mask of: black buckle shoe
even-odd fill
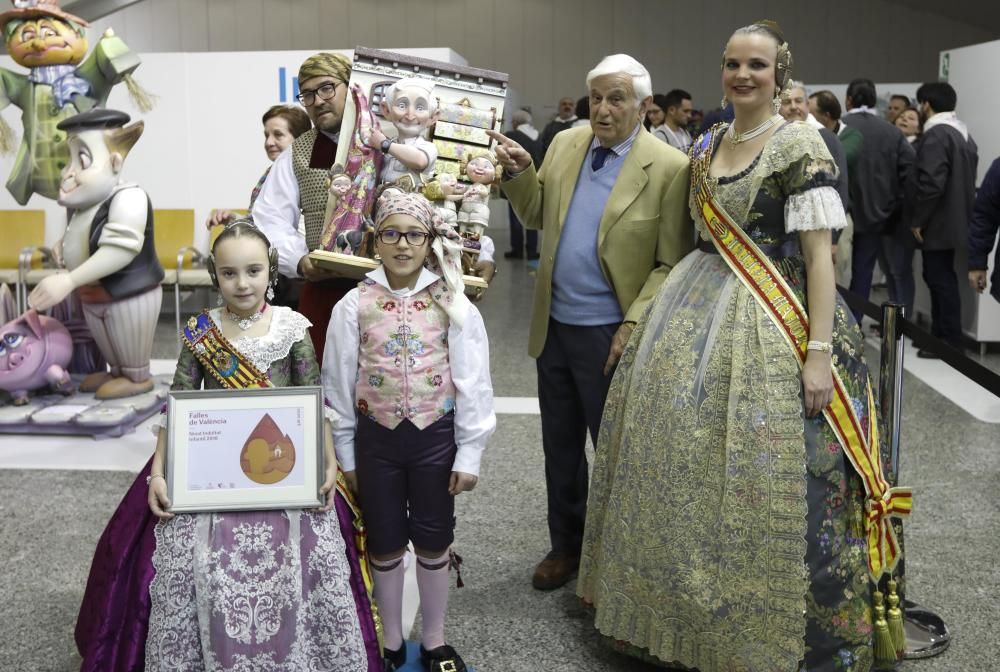
[[[384,672],[394,672],[404,667],[407,661],[406,646],[405,641],[400,648],[395,650],[387,648],[383,648],[383,652],[382,659]]]
[[[421,644],[420,651],[421,661],[429,672],[467,672],[467,667],[462,659],[450,645],[446,644],[428,651]]]

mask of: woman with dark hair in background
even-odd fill
[[[652,102],[647,110],[643,126],[651,133],[659,139],[666,141],[665,136],[656,134],[656,130],[663,125],[665,117],[665,109],[666,97],[662,94],[654,94],[652,98]]]
[[[311,128],[311,121],[303,109],[296,105],[277,104],[271,107],[263,114],[262,121],[265,141],[263,147],[271,163],[300,136]],[[213,226],[224,224],[237,217],[236,213],[226,209],[214,209],[205,223],[210,230]],[[271,169],[271,164],[266,169],[252,190],[247,212],[251,212],[258,194]]]
[[[249,217],[259,193],[270,172],[274,160],[286,149],[291,146],[293,141],[312,127],[311,121],[306,113],[300,106],[291,104],[279,104],[271,107],[263,114],[262,121],[265,141],[264,150],[271,162],[261,176],[252,190],[246,216]],[[299,287],[298,282],[279,275],[275,289],[274,304],[296,308],[298,303]],[[206,227],[210,229],[218,225],[224,225],[239,217],[238,213],[225,209],[213,209],[206,223]]]

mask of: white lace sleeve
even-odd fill
[[[785,224],[786,232],[821,230],[837,230],[842,229],[847,226],[846,217],[842,202],[835,188],[831,186],[822,186],[789,196],[785,204]]]

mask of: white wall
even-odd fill
[[[781,22],[795,57],[795,77],[810,82],[845,82],[860,76],[887,82],[916,82],[937,79],[939,51],[1000,37],[984,29],[885,0],[842,0],[824,3],[795,0],[752,0],[701,2],[686,0],[146,0],[120,11],[93,25],[95,35],[110,25],[138,52],[274,50],[370,47],[387,48],[447,46],[462,54],[471,65],[507,72],[523,103],[532,105],[539,127],[562,95],[583,96],[585,74],[604,54],[630,52],[650,69],[657,92],[680,86],[694,94],[696,107],[714,108],[720,99],[719,62],[726,38],[735,28],[766,16]]]
[[[1000,129],[996,121],[997,111],[1000,107],[1000,92],[995,85],[997,64],[1000,64],[1000,40],[947,51],[949,63],[947,79],[958,93],[957,114],[968,126],[971,134],[978,146],[978,180],[980,181],[994,160],[1000,156]],[[963,297],[963,327],[978,341],[1000,341],[1000,305],[988,294],[977,295],[968,290],[965,269],[959,268],[959,282]],[[989,262],[992,275],[994,255],[990,254]]]
[[[978,178],[982,179],[994,159],[1000,156],[1000,127],[997,123],[997,112],[1000,108],[1000,90],[996,87],[997,77],[997,68],[1000,63],[1000,40],[951,50],[942,53],[947,54],[950,62],[947,80],[956,90],[958,95],[957,112],[960,118],[967,123],[978,147],[979,155]]]

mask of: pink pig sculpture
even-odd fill
[[[34,310],[29,310],[24,314],[0,328],[0,389],[11,393],[15,405],[28,404],[28,392],[49,385],[62,394],[71,394],[75,388],[66,369],[71,359],[73,345],[70,333],[62,323],[55,319],[38,313]]]

